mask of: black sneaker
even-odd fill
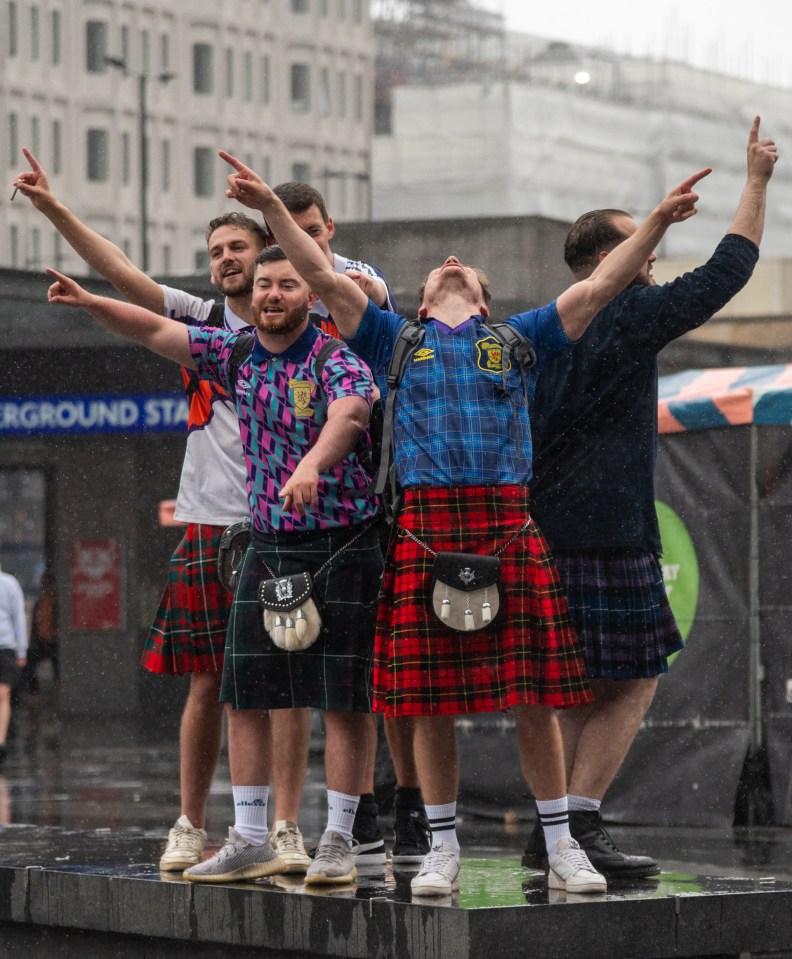
[[[403,808],[395,807],[394,812],[394,842],[392,852],[392,863],[397,864],[421,864],[430,850],[431,844],[431,832],[424,808]]]
[[[526,847],[521,860],[523,867],[538,870],[546,870],[548,867],[548,858],[544,834],[539,818],[537,817],[532,831],[528,839]]]
[[[352,829],[353,838],[357,842],[357,846],[353,847],[356,861],[359,866],[380,866],[385,864],[386,860],[385,844],[379,826],[377,805],[372,796],[360,799]]]
[[[657,862],[650,857],[629,855],[619,850],[612,838],[605,828],[599,811],[570,811],[570,831],[587,855],[594,869],[607,878],[638,879],[648,878],[659,874],[660,868]]]

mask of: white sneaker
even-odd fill
[[[459,854],[455,847],[449,842],[442,842],[433,847],[425,857],[421,868],[416,876],[411,880],[411,889],[414,896],[446,896],[459,889],[460,879],[460,859]]]
[[[201,862],[207,837],[206,830],[195,828],[187,816],[183,815],[177,821],[173,828],[169,832],[168,843],[159,863],[161,871],[182,871]]]
[[[558,841],[556,852],[548,856],[548,888],[577,893],[607,893],[607,880],[593,868],[586,854],[574,839],[563,838]]]
[[[285,872],[289,874],[298,873],[305,873],[312,861],[305,849],[302,835],[296,824],[290,821],[279,820],[275,822],[270,839],[270,844],[286,867]]]

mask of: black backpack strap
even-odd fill
[[[251,354],[253,349],[256,338],[255,334],[251,333],[241,333],[234,344],[228,363],[228,375],[231,387],[230,396],[235,403],[237,381],[240,367]]]
[[[391,466],[395,404],[396,396],[408,361],[423,340],[425,333],[425,328],[419,320],[407,320],[398,330],[389,365],[386,380],[388,388],[383,417],[381,455],[373,490],[378,496],[383,494],[390,478],[392,502],[396,497],[395,478]]]
[[[314,365],[313,372],[319,389],[324,395],[324,389],[322,383],[322,376],[325,365],[331,356],[340,348],[346,345],[336,338],[330,337],[324,344],[317,355]]]
[[[521,333],[508,323],[483,323],[484,328],[502,345],[502,377],[504,391],[506,387],[508,372],[513,358],[523,378],[526,371],[535,366],[537,359],[535,350],[532,341]]]

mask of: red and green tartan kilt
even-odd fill
[[[168,582],[142,652],[141,665],[153,673],[182,674],[192,672],[222,672],[224,647],[229,615],[233,597],[218,580],[217,563],[221,536],[226,527],[200,524],[188,524],[184,537],[170,561]]]
[[[499,615],[487,629],[464,634],[450,629],[438,620],[431,608],[432,556],[402,531],[408,529],[434,550],[492,555],[517,532],[529,516],[529,493],[524,486],[408,488],[388,557],[376,632],[374,670],[374,709],[386,716],[453,715],[504,710],[519,704],[568,707],[592,701],[585,678],[585,667],[568,613],[567,604],[547,544],[534,523],[500,555],[503,598]]]

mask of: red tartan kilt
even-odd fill
[[[384,580],[375,641],[374,709],[389,717],[417,715],[452,715],[503,710],[522,703],[566,708],[592,700],[585,679],[585,669],[558,576],[543,536],[534,523],[501,554],[501,611],[489,628],[473,633],[460,633],[443,626],[431,609],[432,556],[401,531],[393,539]],[[411,531],[434,550],[492,555],[523,525],[530,513],[527,487],[408,488],[397,526]]]
[[[188,524],[184,537],[170,560],[168,583],[164,591],[141,656],[141,666],[154,673],[182,674],[192,672],[222,672],[225,638],[233,595],[223,587],[218,578],[217,563],[220,540],[225,527],[199,524]]]

